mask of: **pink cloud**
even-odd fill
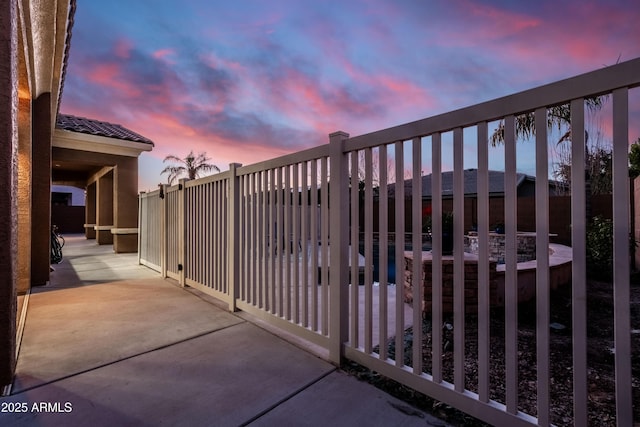
[[[389,98],[397,99],[412,106],[420,106],[426,109],[434,108],[437,104],[437,100],[424,88],[418,85],[412,81],[407,79],[403,79],[388,75],[379,75],[372,78],[387,89]]]
[[[215,52],[209,52],[205,55],[202,55],[201,59],[209,66],[214,69],[224,69],[231,70],[235,72],[246,72],[247,67],[243,64],[241,62],[228,59],[215,54]]]
[[[640,8],[611,2],[584,2],[578,7],[573,3],[559,3],[528,6],[524,3],[510,5],[511,9],[466,0],[457,3],[455,15],[436,22],[431,34],[435,45],[448,48],[474,49],[496,66],[515,70],[510,77],[513,83],[549,76],[545,81],[566,77],[607,65],[612,65],[621,53],[623,60],[638,54],[638,44],[636,40],[640,40],[640,27],[633,24],[640,19]]]
[[[468,35],[469,39],[473,40],[475,35],[483,38],[499,38],[521,32],[528,29],[538,28],[542,23],[541,19],[532,17],[527,15],[508,11],[502,8],[492,6],[473,1],[464,1],[461,8],[468,11],[476,20],[483,22],[484,26],[479,27],[482,29],[479,33]]]
[[[497,43],[506,38],[520,35],[524,32],[540,28],[544,22],[539,18],[526,15],[522,13],[513,12],[494,6],[468,0],[453,3],[457,5],[451,18],[434,23],[433,34],[437,35],[437,43],[444,46],[473,47],[491,48],[490,44]]]
[[[116,57],[122,59],[129,59],[131,54],[132,47],[133,47],[132,43],[128,40],[121,38],[116,41],[113,51]]]
[[[122,68],[120,64],[112,63],[92,63],[84,69],[81,72],[86,80],[96,84],[116,90],[121,93],[125,93],[129,96],[133,98],[137,97],[141,95],[141,91],[133,85],[129,84],[126,80],[122,78]]]
[[[152,55],[155,59],[159,60],[163,60],[168,63],[171,64],[175,64],[175,61],[171,60],[170,56],[174,55],[175,54],[175,50],[168,48],[164,48],[166,49],[160,49],[153,52]]]
[[[261,140],[250,143],[245,142],[241,144],[236,139],[209,133],[200,129],[192,128],[181,123],[171,116],[159,114],[149,114],[135,120],[131,125],[134,130],[150,138],[156,143],[152,155],[160,159],[170,154],[180,156],[186,155],[191,149],[195,152],[205,152],[212,158],[212,162],[222,169],[226,169],[229,163],[238,162],[247,165],[285,154],[290,151],[283,148],[279,148],[263,144]]]

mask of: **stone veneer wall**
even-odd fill
[[[516,237],[517,241],[517,263],[534,260],[536,253],[536,237],[535,233],[518,233]],[[489,233],[489,259],[503,265],[505,261],[505,234]],[[465,252],[471,253],[477,255],[478,251],[478,235],[470,232],[465,238]]]
[[[478,305],[478,261],[466,259],[465,263],[464,276],[464,300],[466,313],[477,313]],[[454,264],[453,257],[447,256],[442,259],[442,313],[453,313],[454,295]],[[429,256],[426,260],[423,256],[423,274],[424,294],[422,306],[423,313],[430,313],[432,308],[432,261]],[[404,261],[405,266],[404,273],[404,295],[405,303],[413,304],[413,258],[405,254]],[[489,269],[490,302],[492,306],[503,306],[503,296],[498,294],[496,262],[490,262]]]

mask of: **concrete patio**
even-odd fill
[[[146,267],[138,266],[136,254],[114,254],[110,246],[100,246],[79,236],[67,237],[64,262],[56,266],[48,286],[33,289],[29,301],[15,379],[9,396],[1,398],[0,425],[24,426],[39,425],[149,426],[166,425],[218,426],[253,425],[317,425],[442,426],[446,424],[345,373],[313,354],[248,320],[246,315],[230,313],[209,298],[201,298],[191,290],[181,288]]]

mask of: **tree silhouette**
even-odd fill
[[[640,137],[630,146],[629,161],[629,174],[631,178],[635,178],[640,176]]]
[[[167,173],[168,175],[168,184],[171,185],[179,176],[184,175],[191,180],[199,177],[203,173],[214,171],[220,172],[220,170],[215,164],[208,163],[211,159],[207,157],[205,152],[201,153],[195,156],[192,150],[190,152],[185,158],[180,158],[174,155],[169,155],[164,158],[163,162],[172,162],[175,164],[167,166],[162,170],[161,175]]]
[[[565,142],[571,143],[572,139],[571,120],[571,112],[569,103],[561,105],[554,106],[547,109],[547,125],[548,129],[556,128],[561,131],[566,126],[566,131],[557,142],[556,145],[558,146]],[[600,156],[590,152],[588,143],[589,139],[589,134],[585,129],[585,166],[584,164],[585,177],[586,215],[587,219],[591,219],[592,215],[591,206],[591,197],[592,193],[591,184],[592,179],[591,172],[592,168],[587,162],[600,160]],[[516,139],[522,138],[527,139],[535,135],[535,117],[534,112],[529,112],[515,117]],[[504,119],[499,122],[498,128],[494,131],[488,142],[493,146],[504,144],[505,139],[504,130]],[[585,98],[586,108],[593,112],[601,110],[608,96],[599,96],[597,97]],[[567,183],[566,179],[571,175],[571,165],[569,158],[569,161],[559,165],[555,175],[562,179]]]
[[[568,129],[557,142],[557,144],[567,141],[571,142],[571,113],[569,104],[558,105],[560,106],[549,107],[547,115],[547,126],[549,129],[556,128],[560,130],[565,126],[569,127]],[[516,137],[527,139],[535,134],[535,117],[533,112],[523,114],[515,117]],[[489,142],[494,147],[504,144],[504,120],[501,120],[497,128],[491,136]],[[595,112],[601,109],[606,99],[605,95],[598,97],[585,99],[587,109]]]

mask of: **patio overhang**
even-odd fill
[[[92,135],[60,129],[55,129],[54,132],[52,147],[56,147],[89,152],[115,155],[120,156],[138,157],[143,152],[152,150],[154,144],[125,140],[97,135]]]
[[[100,244],[113,244],[116,253],[135,252],[137,248],[137,204],[138,170],[137,158],[143,152],[152,150],[153,145],[152,141],[120,125],[81,117],[59,114],[57,118],[57,127],[53,132],[51,175],[53,184],[69,185],[86,189],[85,234],[88,239],[95,239]]]
[[[85,188],[92,176],[99,172],[104,166],[113,166],[117,163],[119,158],[136,158],[143,152],[152,151],[153,144],[140,142],[130,141],[115,138],[89,134],[56,128],[53,135],[52,150],[52,183],[62,185],[68,185],[80,188]]]

